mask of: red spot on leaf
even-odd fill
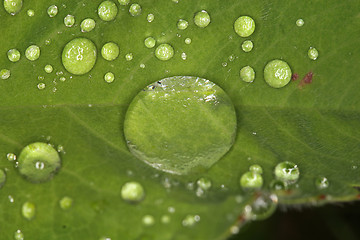
[[[311,71],[309,72],[308,72],[300,82],[298,86],[300,89],[307,84],[308,84],[312,83],[313,77],[313,72]]]
[[[326,199],[326,195],[322,194],[317,197],[321,200],[325,200]]]
[[[300,76],[296,73],[292,74],[291,80],[294,81],[296,81],[299,77]]]

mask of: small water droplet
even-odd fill
[[[0,169],[0,187],[1,189],[4,185],[6,181],[6,174],[4,170]]]
[[[250,190],[259,189],[261,188],[263,184],[263,180],[262,176],[258,173],[249,171],[243,174],[240,179],[240,186],[245,190]]]
[[[206,12],[208,11],[203,10],[201,11],[196,13],[194,17],[194,21],[195,25],[197,25],[199,27],[203,28],[207,27],[210,23],[211,22],[210,17],[210,15]]]
[[[196,223],[200,221],[200,216],[198,215],[188,215],[183,219],[182,224],[185,227],[191,227],[195,225]]]
[[[25,177],[29,181],[33,183],[39,183],[49,181],[59,169],[61,165],[61,160],[57,151],[53,147],[48,144],[40,142],[36,142],[28,145],[22,150],[19,156],[18,163],[18,167],[19,173]]]
[[[117,44],[113,42],[109,42],[105,44],[104,44],[101,50],[101,54],[104,59],[108,61],[112,61],[116,59],[119,55],[120,51],[119,48]]]
[[[212,184],[211,180],[205,177],[203,177],[199,179],[196,182],[198,187],[205,191],[209,190],[212,186]]]
[[[180,30],[185,30],[188,26],[189,25],[188,21],[187,21],[183,19],[179,19],[177,23],[177,28]]]
[[[102,237],[98,240],[111,240],[111,238],[107,237]]]
[[[168,206],[168,212],[172,214],[175,213],[176,209],[175,208],[170,206],[169,208]]]
[[[127,61],[131,61],[133,58],[133,54],[131,53],[129,53],[125,55],[126,62]]]
[[[146,226],[151,226],[155,224],[155,220],[153,216],[151,215],[145,215],[142,219],[143,224]]]
[[[44,69],[46,73],[52,73],[53,72],[53,68],[52,65],[49,64],[45,66]]]
[[[229,56],[228,59],[230,62],[234,61],[236,59],[235,54],[234,56],[233,54]]]
[[[154,14],[151,13],[147,15],[147,20],[149,23],[153,21],[154,19]]]
[[[270,188],[275,191],[283,191],[287,190],[287,183],[283,182],[284,181],[273,179],[275,180],[272,180],[270,184]]]
[[[33,61],[37,60],[40,56],[40,48],[36,45],[32,45],[28,47],[25,52],[25,56],[28,60]]]
[[[230,229],[231,234],[235,234],[234,235],[239,233],[240,229],[238,226],[231,226]]]
[[[354,170],[356,170],[358,167],[359,166],[353,165],[351,168]]]
[[[158,46],[155,51],[155,55],[159,60],[166,61],[172,58],[174,54],[174,50],[172,46],[168,44],[162,44]]]
[[[181,57],[184,61],[185,60],[187,59],[187,55],[184,51],[181,55]]]
[[[184,40],[185,44],[189,45],[190,44],[191,44],[192,41],[191,38],[187,38]]]
[[[227,62],[223,62],[222,65],[224,67],[225,67],[229,64]]]
[[[21,9],[23,4],[23,1],[21,0],[4,0],[4,7],[6,11],[7,12],[12,15],[14,15],[18,13]]]
[[[45,89],[46,85],[45,83],[39,83],[38,85],[37,83],[37,87],[40,91],[41,90]]]
[[[10,203],[14,203],[14,198],[10,195],[9,194],[8,199]]]
[[[255,72],[253,68],[249,66],[247,66],[243,67],[240,71],[240,76],[241,80],[248,83],[252,83],[255,79]],[[256,135],[256,132],[253,132],[253,135]]]
[[[248,37],[253,34],[253,33],[255,30],[255,22],[251,17],[247,16],[241,16],[235,21],[234,25],[234,29],[237,34],[241,37]]]
[[[63,197],[61,200],[60,198],[59,204],[60,208],[64,210],[67,210],[72,207],[73,201],[73,199],[67,196]]]
[[[133,17],[140,15],[142,10],[141,6],[139,4],[135,3],[134,3],[130,6],[129,10],[129,14],[130,12],[131,16],[135,16]]]
[[[32,220],[35,216],[36,209],[35,204],[34,204],[30,202],[25,202],[22,206],[22,210],[21,210],[23,217],[27,219],[28,220]]]
[[[75,23],[75,17],[72,15],[66,15],[68,16],[64,17],[64,23],[66,27],[72,27]]]
[[[276,195],[274,194],[265,193],[261,193],[251,205],[250,207],[250,211],[249,212],[249,208],[246,213],[246,217],[247,219],[256,220],[263,220],[271,216],[275,211],[277,207],[278,203],[278,199]]]
[[[152,37],[147,37],[144,41],[145,46],[148,48],[153,48],[156,44],[156,40]]]
[[[280,88],[285,86],[289,83],[291,79],[292,73],[290,66],[284,61],[282,60],[277,59],[273,60],[268,63],[267,64],[264,69],[264,78],[268,85],[275,88]]]
[[[170,219],[171,220],[169,215],[164,215],[161,217],[161,221],[163,224],[167,224],[170,223]]]
[[[299,178],[300,174],[299,168],[298,167],[295,163],[287,161],[277,164],[277,165],[275,168],[274,173],[276,178],[288,184],[292,184],[297,182]]]
[[[20,52],[16,49],[12,49],[8,50],[7,54],[8,58],[11,62],[15,62],[19,61],[21,56]]]
[[[50,18],[51,16],[51,18],[56,16],[58,13],[58,7],[55,5],[51,5],[47,10],[47,12],[49,16]]]
[[[130,2],[130,0],[118,0],[119,4],[124,6],[129,4]]]
[[[67,81],[66,80],[66,78],[64,77],[60,77],[59,80],[63,82]]]
[[[15,232],[14,237],[14,239],[17,240],[24,240],[24,235],[20,229],[19,229]]]
[[[96,24],[95,20],[91,19],[92,18],[87,18],[85,19],[81,22],[80,27],[82,32],[88,32],[92,31],[95,28]]]
[[[296,25],[299,27],[303,26],[304,24],[304,20],[302,19],[297,19],[296,21]]]
[[[8,153],[6,156],[9,162],[10,161],[16,161],[16,155],[13,153]]]
[[[329,187],[329,182],[327,178],[325,177],[320,177],[316,179],[315,182],[316,187],[321,190],[321,189],[325,189]]]
[[[0,79],[5,80],[9,78],[11,74],[10,70],[6,69],[2,69],[1,71],[0,69]]]
[[[107,0],[101,3],[98,8],[98,16],[104,21],[110,21],[114,20],[118,12],[118,9],[116,5],[113,1]]]
[[[253,164],[255,165],[251,165],[249,168],[249,171],[260,174],[264,173],[263,172],[263,170],[261,166],[257,164]]]
[[[310,47],[308,51],[308,57],[312,60],[316,60],[318,58],[319,54],[318,50],[316,48],[312,47]]]
[[[112,83],[114,81],[115,77],[115,75],[111,72],[109,72],[105,74],[104,77],[105,82],[110,83]]]
[[[146,66],[145,64],[141,63],[140,66],[140,68],[144,69]]]
[[[121,196],[124,200],[132,203],[136,203],[140,202],[144,199],[145,195],[145,192],[143,187],[140,183],[136,182],[126,182],[122,187],[121,192]]]
[[[243,42],[242,45],[242,50],[245,52],[250,52],[253,48],[253,42],[251,40],[247,40]]]

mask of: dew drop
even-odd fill
[[[126,182],[122,187],[121,192],[121,196],[124,200],[132,203],[136,203],[140,202],[144,199],[145,195],[145,192],[143,187],[140,183],[136,182]]]
[[[259,174],[262,174],[263,172],[263,170],[261,166],[257,164],[253,164],[255,165],[251,165],[249,168],[249,171]]]
[[[35,216],[36,208],[34,203],[29,202],[25,202],[22,206],[22,207],[21,211],[24,218],[28,220],[32,220]]]
[[[170,223],[171,220],[169,215],[163,215],[161,218],[161,222],[164,224],[166,224]]]
[[[82,75],[89,72],[94,66],[96,61],[97,55],[97,51],[95,46],[93,42],[85,38],[76,38],[67,43],[63,50],[62,55],[62,62],[66,70],[71,73],[77,75]]]
[[[224,67],[225,67],[229,64],[227,62],[223,62],[221,65]]]
[[[151,215],[145,215],[142,219],[142,223],[146,226],[151,226],[155,224],[155,220],[153,216]]]
[[[174,54],[174,50],[172,46],[168,44],[162,44],[158,46],[155,51],[155,55],[159,60],[166,61],[172,58]]]
[[[259,189],[261,188],[263,184],[263,180],[262,176],[258,173],[249,171],[243,174],[240,179],[240,185],[244,190],[248,190]]]
[[[8,199],[10,203],[14,203],[14,199],[13,196],[9,195],[8,198]]]
[[[286,161],[278,164],[277,165],[275,168],[274,173],[276,178],[288,184],[292,184],[296,182],[299,178],[300,174],[298,166],[294,163],[292,162]]]
[[[184,51],[181,55],[181,57],[184,61],[185,60],[187,59],[187,55]]]
[[[140,68],[144,69],[146,66],[145,64],[141,63],[140,66]]]
[[[82,32],[88,32],[92,31],[95,28],[96,24],[95,20],[91,19],[92,18],[87,18],[85,19],[81,22],[80,27]]]
[[[208,11],[203,10],[201,11],[196,13],[194,17],[194,21],[195,25],[197,25],[199,27],[203,28],[207,27],[210,23],[211,22],[210,17],[210,15],[206,12]]]
[[[67,15],[64,19],[64,23],[66,27],[72,27],[75,23],[75,17],[72,15]]]
[[[212,183],[210,179],[203,177],[199,179],[196,182],[198,187],[205,191],[209,190],[212,186]]]
[[[290,66],[284,61],[276,59],[271,61],[265,66],[264,73],[264,78],[268,85],[274,88],[280,88],[285,86],[289,83],[291,79],[292,73]]]
[[[126,62],[127,61],[131,61],[133,58],[133,54],[131,53],[129,53],[125,55]]]
[[[101,20],[102,19],[104,21],[110,21],[114,20],[118,12],[118,9],[116,5],[113,1],[107,0],[101,3],[98,8],[98,14]]]
[[[304,20],[302,19],[298,19],[296,20],[296,24],[298,27],[302,27],[304,24]]]
[[[329,182],[327,178],[325,177],[320,177],[316,179],[315,182],[316,187],[321,190],[321,189],[325,189],[329,187]]]
[[[245,82],[250,83],[254,81],[255,77],[255,72],[253,68],[249,66],[247,66],[243,67],[240,71],[240,76],[241,80],[243,80]]]
[[[140,15],[142,10],[141,6],[137,3],[133,3],[130,7],[129,10],[129,14],[130,12],[131,16],[135,16],[133,17]]]
[[[130,2],[130,0],[118,0],[119,4],[124,6],[129,4]]]
[[[47,73],[52,73],[53,72],[53,68],[52,65],[49,64],[44,67],[44,71]]]
[[[20,229],[18,230],[14,233],[14,239],[17,240],[24,240],[24,235]]]
[[[114,81],[115,77],[113,73],[111,72],[109,72],[105,74],[104,77],[105,82],[110,83],[112,83]]]
[[[108,61],[112,61],[116,59],[119,55],[120,51],[119,48],[117,44],[113,42],[109,42],[105,44],[104,44],[101,50],[101,54],[104,59]]]
[[[46,85],[45,83],[39,83],[38,85],[37,83],[37,87],[40,91],[41,90],[45,89]]]
[[[31,9],[29,9],[28,11],[27,9],[27,14],[29,17],[33,17],[35,15],[35,11]]]
[[[152,37],[147,37],[144,41],[145,46],[148,48],[153,48],[156,44],[156,40]]]
[[[188,21],[187,21],[183,19],[179,19],[177,23],[177,28],[180,30],[185,30],[188,26],[189,25]]]
[[[55,17],[58,13],[58,7],[55,5],[51,5],[47,10],[47,12],[50,18],[51,17]]]
[[[28,47],[25,52],[25,55],[28,60],[33,61],[37,60],[40,56],[40,49],[39,47],[35,45],[32,45]]]
[[[6,156],[9,162],[10,161],[16,161],[16,155],[13,153],[8,153]]]
[[[60,77],[59,80],[63,82],[67,81],[66,80],[66,78],[64,77]]]
[[[19,173],[23,176],[29,181],[33,183],[39,183],[48,181],[52,179],[54,175],[60,168],[61,164],[61,160],[56,150],[48,144],[40,142],[36,142],[28,145],[22,150],[19,156],[18,163],[18,167]]]
[[[272,180],[270,184],[270,188],[275,191],[283,191],[287,190],[287,183],[283,182],[284,181],[273,179],[275,180]]]
[[[241,16],[235,21],[234,25],[234,29],[237,34],[242,37],[248,37],[253,34],[253,33],[255,30],[255,23],[253,19],[251,17],[247,16]]]
[[[185,44],[189,45],[190,44],[191,44],[192,41],[191,38],[187,38],[184,40]]]
[[[4,185],[6,181],[6,174],[4,170],[0,169],[0,187],[1,189]]]
[[[18,13],[21,9],[23,4],[23,1],[21,0],[4,0],[4,7],[6,11],[7,12],[12,15],[14,15]]]
[[[319,54],[318,50],[316,48],[312,47],[310,47],[308,51],[308,57],[312,60],[316,60],[318,58]]]
[[[0,69],[0,79],[5,80],[9,78],[11,74],[10,70],[6,69],[2,69],[1,71]]]
[[[154,19],[154,14],[151,13],[147,15],[147,20],[149,23],[153,21]]]
[[[12,49],[8,50],[7,54],[8,58],[11,62],[15,62],[19,61],[21,56],[20,52],[16,49]]]
[[[196,223],[200,221],[200,216],[198,215],[188,215],[183,219],[182,224],[185,227],[191,227],[195,225]]]
[[[275,211],[277,207],[278,203],[278,199],[276,195],[275,194],[261,193],[251,205],[250,207],[251,211],[248,211],[247,215],[246,217],[251,219],[252,220],[262,220],[266,219],[272,215]]]
[[[73,201],[73,199],[67,196],[63,197],[61,200],[60,198],[59,204],[60,208],[64,210],[67,210],[72,207]]]
[[[229,97],[219,86],[208,80],[195,77],[178,76],[163,79],[144,88],[133,100],[126,114],[124,128],[125,135],[129,149],[137,158],[159,170],[176,174],[185,174],[210,168],[215,163],[229,150],[233,143],[236,131],[236,114],[232,103]],[[213,121],[221,123],[222,128],[215,127]],[[145,115],[144,108],[148,109]],[[149,120],[150,115],[154,117]],[[150,143],[147,139],[152,139]]]
[[[249,40],[247,40],[243,42],[242,45],[242,50],[245,52],[250,52],[253,48],[253,42]]]

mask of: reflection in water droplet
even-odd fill
[[[0,69],[0,79],[5,80],[9,78],[11,74],[10,70],[6,69],[2,69],[1,71]]]
[[[308,51],[308,57],[312,60],[316,60],[318,58],[319,54],[318,50],[316,48],[312,47],[310,47]]]
[[[14,239],[17,240],[24,240],[24,235],[20,229],[16,231],[14,235]]]
[[[66,210],[70,208],[71,208],[71,207],[73,203],[73,199],[67,196],[63,197],[59,202],[59,205],[61,209]]]
[[[286,161],[278,164],[275,168],[274,173],[276,178],[288,184],[291,184],[296,183],[299,178],[300,174],[299,168],[298,167],[295,163],[287,161]]]
[[[47,10],[47,12],[50,18],[51,17],[55,17],[58,13],[58,7],[55,5],[51,5]]]
[[[147,15],[147,20],[148,22],[152,22],[154,19],[154,14],[151,13]]]
[[[233,143],[236,130],[236,116],[233,105],[229,97],[220,87],[208,80],[196,77],[179,76],[163,79],[144,88],[133,100],[125,117],[124,130],[129,149],[139,159],[157,169],[176,174],[185,174],[202,170],[209,168],[216,162],[229,150]],[[147,114],[154,116],[150,122]],[[145,114],[143,109],[145,105],[147,110]],[[176,118],[176,125],[172,124]],[[148,139],[152,139],[150,145]],[[218,124],[222,124],[220,129]]]
[[[240,179],[240,184],[243,189],[246,190],[260,189],[262,187],[263,183],[263,179],[261,175],[255,172],[250,172],[250,171],[243,174]]]
[[[4,7],[6,11],[7,12],[12,15],[14,15],[18,13],[21,9],[23,4],[23,1],[21,0],[4,0]]]
[[[143,187],[140,183],[136,182],[126,182],[122,187],[121,192],[121,196],[124,200],[132,203],[136,203],[140,202],[144,199],[145,195],[145,192]]]
[[[136,16],[140,15],[142,10],[140,5],[136,3],[134,3],[130,6],[129,10],[129,14],[130,12],[131,16]]]
[[[0,169],[0,188],[2,188],[6,181],[6,174],[4,170]]]
[[[28,220],[32,220],[35,216],[36,209],[34,204],[30,202],[25,202],[22,206],[22,210],[21,210],[23,217],[27,219]]]
[[[9,162],[10,161],[15,161],[16,159],[16,155],[13,153],[8,153],[6,156]]]
[[[98,8],[98,14],[101,20],[102,19],[104,21],[110,21],[114,20],[118,12],[118,9],[115,3],[109,0],[106,0],[101,3]]]
[[[105,82],[110,83],[112,83],[114,81],[115,77],[115,75],[111,72],[109,72],[105,74],[104,77]]]
[[[12,49],[8,50],[7,54],[8,58],[11,62],[15,62],[19,61],[21,56],[20,52],[16,49]]]
[[[285,61],[276,59],[271,61],[265,66],[264,73],[264,78],[268,85],[275,88],[280,88],[285,86],[290,82],[292,74],[291,68],[290,67]]]
[[[325,189],[329,187],[329,182],[327,178],[325,177],[320,177],[315,180],[315,184],[318,189]]]
[[[234,25],[234,29],[237,34],[241,37],[248,37],[253,34],[253,33],[255,30],[255,23],[253,19],[251,17],[247,16],[241,16],[235,21]]]
[[[25,56],[28,60],[33,61],[37,60],[40,56],[40,49],[39,47],[35,45],[32,45],[28,47],[25,52]]]
[[[57,151],[52,147],[45,143],[38,142],[27,145],[22,151],[19,156],[18,163],[18,167],[19,173],[25,177],[29,181],[33,183],[39,183],[49,181],[59,169],[61,165],[61,160],[59,156]]]
[[[88,19],[85,19],[81,22],[80,27],[82,32],[88,32],[92,31],[95,27],[96,26],[96,22],[92,19],[90,18],[86,18]]]
[[[67,15],[64,19],[64,23],[66,27],[72,27],[75,23],[75,17],[72,15]]]
[[[146,226],[151,226],[155,224],[155,220],[153,216],[151,215],[145,215],[142,219],[143,224]]]
[[[201,11],[196,13],[194,17],[194,21],[195,25],[197,25],[199,27],[203,28],[207,27],[210,23],[211,22],[210,17],[210,15],[206,12],[208,11],[203,10]]]

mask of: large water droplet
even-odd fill
[[[194,23],[199,27],[203,28],[207,27],[210,23],[211,22],[210,15],[206,12],[208,11],[203,10],[201,11],[196,13],[194,17]]]
[[[4,0],[4,7],[6,11],[7,12],[12,15],[14,15],[18,13],[21,9],[23,4],[23,1],[21,0]]]
[[[140,202],[144,199],[145,195],[145,193],[144,189],[140,183],[136,182],[126,182],[122,187],[121,192],[121,196],[124,200],[129,202],[136,203]]]
[[[58,11],[58,7],[55,5],[51,5],[47,10],[47,12],[50,18],[51,17],[55,17],[57,15]]]
[[[20,52],[16,49],[10,49],[7,53],[8,58],[11,62],[15,62],[19,61],[21,56]]]
[[[0,72],[0,79],[4,80],[8,79],[11,75],[11,74],[10,70],[6,69],[1,69]]]
[[[93,42],[85,38],[76,38],[67,43],[63,50],[62,55],[62,62],[66,70],[73,74],[77,75],[81,75],[89,72],[94,66],[96,61],[97,55],[97,51],[95,46]]]
[[[24,240],[24,235],[20,229],[18,230],[14,233],[14,239],[17,240]]]
[[[136,3],[135,3],[131,5],[129,9],[129,13],[133,16],[137,16],[141,14],[142,9],[140,5]]]
[[[95,28],[96,24],[95,20],[91,19],[92,18],[87,18],[85,19],[81,22],[80,27],[82,32],[88,32],[92,31]]]
[[[113,42],[109,42],[105,44],[104,44],[101,50],[101,54],[104,59],[108,61],[112,61],[116,59],[119,55],[120,51],[119,48],[117,44]]]
[[[329,182],[327,178],[325,177],[320,177],[315,180],[315,184],[318,189],[325,189],[329,187]]]
[[[275,168],[274,173],[276,178],[288,184],[292,184],[296,182],[299,179],[300,173],[298,166],[294,163],[292,162],[286,161],[278,164]]]
[[[229,97],[219,86],[208,80],[196,77],[176,76],[156,82],[148,86],[136,96],[130,105],[125,120],[124,129],[129,149],[136,157],[155,168],[167,172],[178,174],[185,174],[209,168],[223,156],[230,148],[234,141],[236,130],[236,114],[232,103]]]
[[[4,170],[0,169],[0,188],[2,188],[6,181],[6,174]]]
[[[292,73],[290,66],[284,61],[276,59],[271,61],[265,66],[264,73],[264,78],[268,85],[275,88],[280,88],[285,86],[289,83],[291,79]]]
[[[308,51],[308,57],[312,60],[316,60],[318,58],[319,54],[318,50],[316,48],[312,47],[310,47]]]
[[[18,161],[18,167],[19,173],[25,177],[29,181],[35,183],[39,183],[49,181],[59,169],[61,166],[61,160],[56,150],[48,144],[40,142],[36,142],[28,145],[22,150],[19,156]]]
[[[32,45],[28,47],[25,52],[25,56],[28,60],[33,61],[37,60],[40,56],[40,49],[39,47],[35,45]]]
[[[240,179],[240,184],[243,189],[246,190],[260,189],[261,188],[263,184],[263,180],[262,176],[258,173],[250,171],[243,174]]]
[[[168,44],[162,44],[158,46],[155,51],[155,55],[159,60],[166,61],[172,58],[174,54],[174,50],[172,46]]]
[[[66,210],[70,208],[71,208],[71,207],[73,203],[73,199],[67,196],[63,197],[59,202],[59,205],[61,209]]]
[[[30,202],[25,202],[22,206],[22,210],[21,210],[23,217],[27,219],[28,220],[32,220],[35,216],[36,209],[35,204],[34,204]]]
[[[118,12],[118,9],[115,3],[111,1],[107,0],[101,3],[98,8],[98,14],[101,20],[102,19],[104,21],[110,21],[114,20]]]
[[[237,34],[242,37],[248,37],[253,34],[253,33],[255,30],[255,22],[251,17],[247,16],[241,16],[235,21],[234,25],[234,29]]]

